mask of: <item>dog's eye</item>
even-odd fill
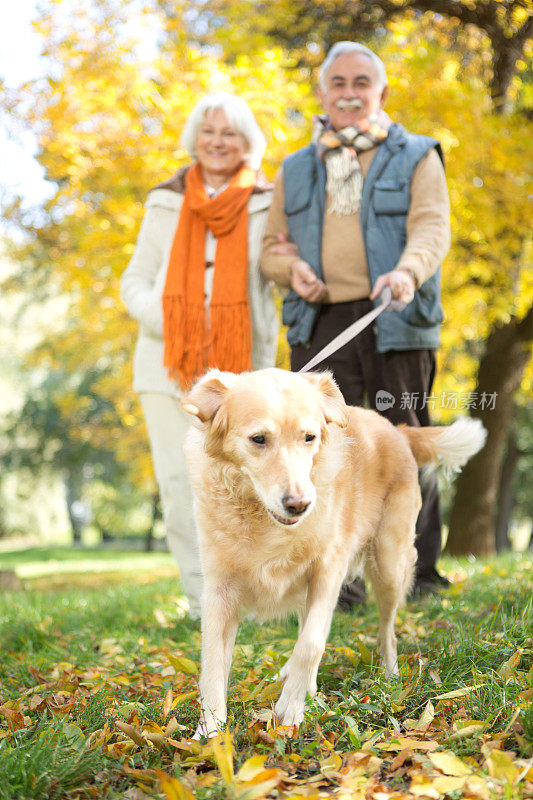
[[[259,434],[258,435],[254,435],[250,436],[250,440],[254,443],[258,445],[265,445],[266,443],[266,439],[265,435]]]
[[[307,433],[305,436],[305,442],[308,443],[312,442],[316,439],[316,435],[315,434]]]

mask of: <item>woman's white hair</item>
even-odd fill
[[[327,88],[326,83],[326,75],[333,62],[339,57],[346,54],[363,54],[370,58],[376,69],[380,90],[384,89],[388,84],[386,70],[383,61],[371,50],[362,44],[350,41],[341,41],[333,45],[319,69],[319,86],[324,92]]]
[[[244,159],[246,164],[253,169],[259,169],[266,146],[266,140],[256,121],[251,109],[242,98],[225,92],[218,92],[206,95],[197,103],[186,122],[181,138],[182,144],[193,159],[197,160],[196,145],[198,132],[207,112],[211,112],[219,109],[224,111],[230,125],[235,131],[243,136],[249,147]]]

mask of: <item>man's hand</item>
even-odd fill
[[[279,255],[286,255],[299,256],[297,245],[289,240],[283,233],[277,233],[277,243],[268,248],[268,253]]]
[[[296,259],[291,266],[291,286],[294,291],[304,299],[309,302],[320,302],[326,296],[327,290],[326,286],[316,275],[308,263],[300,259]]]
[[[414,279],[410,272],[404,269],[397,269],[379,276],[375,283],[369,299],[375,300],[380,294],[385,286],[389,286],[392,292],[393,299],[408,304],[413,300],[416,287]]]

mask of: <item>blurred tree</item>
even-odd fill
[[[229,27],[230,50],[234,50],[236,45],[242,52],[248,51],[246,44],[251,39],[259,47],[273,40],[280,43],[285,49],[298,55],[300,63],[314,66],[322,60],[323,52],[337,41],[345,40],[368,41],[382,36],[391,23],[415,14],[418,19],[426,13],[432,24],[441,22],[442,17],[452,21],[458,36],[463,30],[470,39],[470,27],[483,34],[478,46],[489,56],[490,72],[488,79],[492,99],[496,110],[510,109],[512,83],[517,70],[525,68],[523,60],[533,33],[533,9],[530,0],[482,0],[476,3],[469,0],[327,0],[317,3],[312,0],[269,0],[265,3],[254,0],[211,0],[205,6],[203,12],[215,37],[223,37],[228,50],[226,35]],[[162,0],[162,5],[167,8],[169,4]]]
[[[40,385],[33,388],[30,395],[20,410],[8,414],[3,426],[0,459],[3,474],[12,471],[27,472],[30,476],[47,472],[55,472],[63,477],[68,517],[72,528],[73,542],[80,542],[82,530],[88,522],[84,491],[86,485],[96,478],[106,483],[116,483],[123,479],[126,471],[124,466],[117,463],[114,452],[102,442],[98,445],[87,436],[81,440],[77,430],[81,408],[77,411],[78,420],[65,416],[62,409],[67,393],[72,397],[79,395],[83,400],[83,426],[90,430],[91,416],[101,418],[105,406],[108,413],[114,413],[109,403],[92,390],[96,375],[88,373],[74,376],[58,371],[49,374]]]
[[[200,95],[217,88],[232,89],[248,101],[269,139],[265,169],[270,177],[285,155],[309,141],[312,113],[319,109],[312,88],[312,68],[321,58],[327,44],[372,30],[375,45],[387,64],[392,91],[389,107],[392,116],[412,130],[435,135],[444,143],[453,209],[454,249],[444,269],[444,301],[448,322],[444,330],[438,391],[463,395],[475,389],[475,371],[491,331],[525,319],[533,293],[527,258],[528,221],[523,211],[529,185],[526,167],[531,130],[523,116],[493,113],[495,54],[489,45],[499,29],[510,47],[519,44],[526,26],[523,3],[448,3],[456,18],[413,11],[423,5],[398,1],[388,3],[292,2],[164,2],[160,0],[65,0],[61,3],[44,0],[39,25],[50,66],[49,77],[2,96],[5,108],[39,136],[39,160],[56,190],[37,217],[30,218],[14,203],[9,216],[27,231],[25,243],[14,248],[21,267],[12,284],[32,292],[51,292],[69,298],[68,327],[61,334],[53,333],[34,353],[33,364],[54,372],[96,375],[94,391],[107,402],[85,419],[81,413],[86,399],[65,389],[59,407],[63,422],[80,416],[73,435],[82,446],[88,436],[95,446],[109,448],[139,488],[151,479],[151,467],[136,400],[131,390],[131,352],[136,328],[118,302],[118,281],[132,251],[147,191],[188,159],[178,141],[185,120]],[[527,94],[517,72],[506,88],[506,104],[497,105],[498,111]],[[461,14],[483,5],[492,27],[483,30]],[[453,416],[461,408],[439,404],[442,417]],[[530,371],[522,380],[522,393],[530,391]],[[354,19],[362,22],[367,14],[367,28],[354,26]],[[461,536],[468,542],[469,530],[461,528]],[[513,63],[518,71],[523,65],[519,57]]]
[[[514,516],[519,524],[528,523],[533,531],[533,494],[532,487],[533,465],[533,403],[514,407],[512,424],[510,428],[501,472],[496,529],[496,550],[500,552],[511,547],[512,543],[510,535],[511,523]]]
[[[30,214],[15,201],[5,215],[25,233],[12,242],[10,256],[20,265],[3,288],[25,292],[30,301],[41,303],[47,296],[62,296],[67,304],[65,325],[58,331],[54,327],[32,353],[26,366],[48,372],[54,385],[52,399],[50,383],[42,387],[42,401],[30,397],[11,433],[36,424],[38,433],[28,439],[23,458],[45,462],[41,444],[57,440],[55,465],[65,468],[74,504],[82,486],[84,465],[95,466],[97,457],[116,472],[105,474],[126,492],[125,478],[151,498],[151,519],[157,519],[151,463],[141,412],[131,386],[131,365],[136,326],[118,300],[119,279],[133,250],[147,191],[190,159],[179,144],[184,122],[201,95],[218,89],[233,90],[248,100],[271,143],[265,169],[271,176],[285,151],[301,146],[305,132],[302,114],[278,114],[284,102],[307,113],[316,103],[307,83],[287,75],[280,50],[270,49],[255,57],[240,56],[228,71],[218,55],[195,48],[187,23],[191,3],[172,3],[172,14],[162,15],[150,0],[92,0],[43,3],[37,27],[43,37],[44,55],[49,61],[48,76],[12,91],[0,87],[1,104],[22,129],[30,128],[39,139],[39,159],[54,190],[48,202]]]

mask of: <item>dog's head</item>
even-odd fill
[[[256,496],[273,519],[281,526],[295,526],[312,511],[316,501],[316,491],[312,478],[313,467],[328,435],[328,425],[332,423],[344,427],[347,423],[347,408],[340,391],[329,373],[296,374],[275,368],[237,375],[212,370],[199,380],[182,401],[184,409],[200,421],[205,430],[205,446],[210,457],[231,462],[251,485]]]

